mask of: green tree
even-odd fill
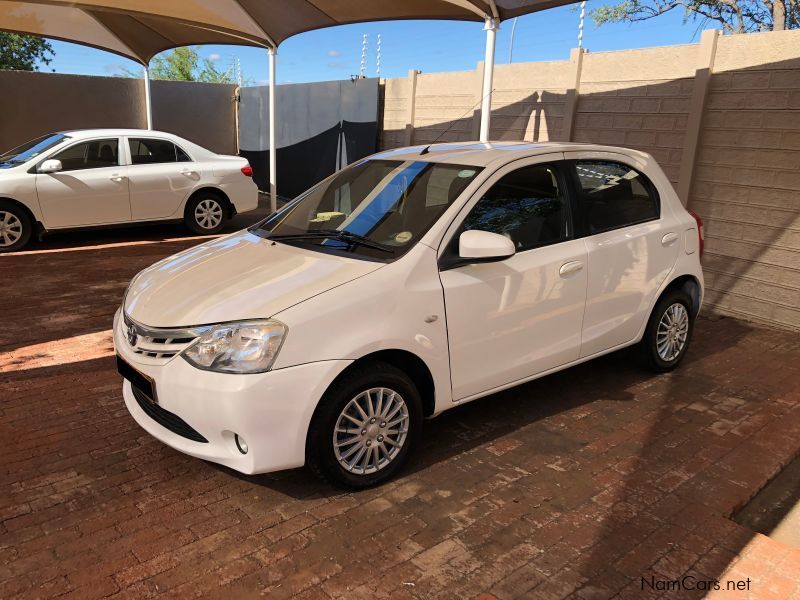
[[[0,69],[9,70],[38,71],[40,66],[50,64],[55,55],[51,44],[46,40],[37,36],[22,35],[4,32],[0,32]]]
[[[624,0],[617,4],[603,6],[592,11],[591,16],[597,25],[614,22],[636,22],[646,20],[676,9],[684,11],[684,21],[694,20],[704,24],[714,22],[720,24],[725,33],[739,33],[791,29],[800,28],[800,0]]]
[[[235,76],[232,70],[224,71],[219,71],[213,61],[201,57],[196,47],[179,47],[157,56],[151,61],[150,70],[151,79],[165,80],[236,84]],[[127,70],[128,75],[134,74]]]

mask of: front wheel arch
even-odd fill
[[[14,205],[26,213],[35,229],[40,230],[44,230],[44,226],[42,222],[26,204],[20,201],[10,197],[0,196],[0,202]]]
[[[427,364],[417,355],[406,350],[392,349],[387,349],[369,353],[357,359],[341,372],[334,380],[329,387],[333,386],[337,381],[347,376],[352,371],[359,370],[365,365],[372,363],[383,363],[391,365],[402,371],[413,381],[422,399],[424,417],[431,417],[435,412],[435,400],[436,390],[433,375]]]
[[[37,233],[41,234],[43,230],[41,222],[37,219],[32,211],[28,206],[21,202],[12,198],[4,197],[0,197],[0,209],[4,208],[9,211],[16,211],[18,218],[23,222],[23,234],[21,239],[13,244],[9,247],[4,247],[1,252],[6,252],[18,250],[25,247],[33,236]],[[24,227],[27,226],[27,231]]]

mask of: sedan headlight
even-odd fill
[[[265,320],[222,324],[213,326],[182,353],[183,358],[197,368],[216,372],[244,374],[265,372],[270,369],[277,355],[287,331],[286,326],[276,320]]]

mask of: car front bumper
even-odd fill
[[[224,465],[245,474],[263,473],[298,467],[304,465],[306,436],[311,418],[318,402],[332,381],[352,360],[313,362],[259,374],[240,375],[209,372],[197,369],[178,355],[163,364],[146,364],[129,348],[115,317],[114,342],[118,356],[154,383],[158,409],[141,405],[134,395],[131,381],[123,382],[123,397],[128,410],[140,426],[153,436],[174,449],[192,456]],[[181,427],[169,426],[170,412],[208,441],[196,441],[180,434]],[[247,452],[243,454],[237,446],[235,435],[246,442]],[[168,410],[166,419],[152,418],[163,414]]]

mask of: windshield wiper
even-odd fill
[[[294,234],[272,234],[266,239],[287,241],[294,240],[327,239],[333,239],[344,242],[350,245],[360,245],[393,254],[395,249],[391,246],[374,241],[365,236],[343,230],[329,229],[311,229],[306,232]]]

